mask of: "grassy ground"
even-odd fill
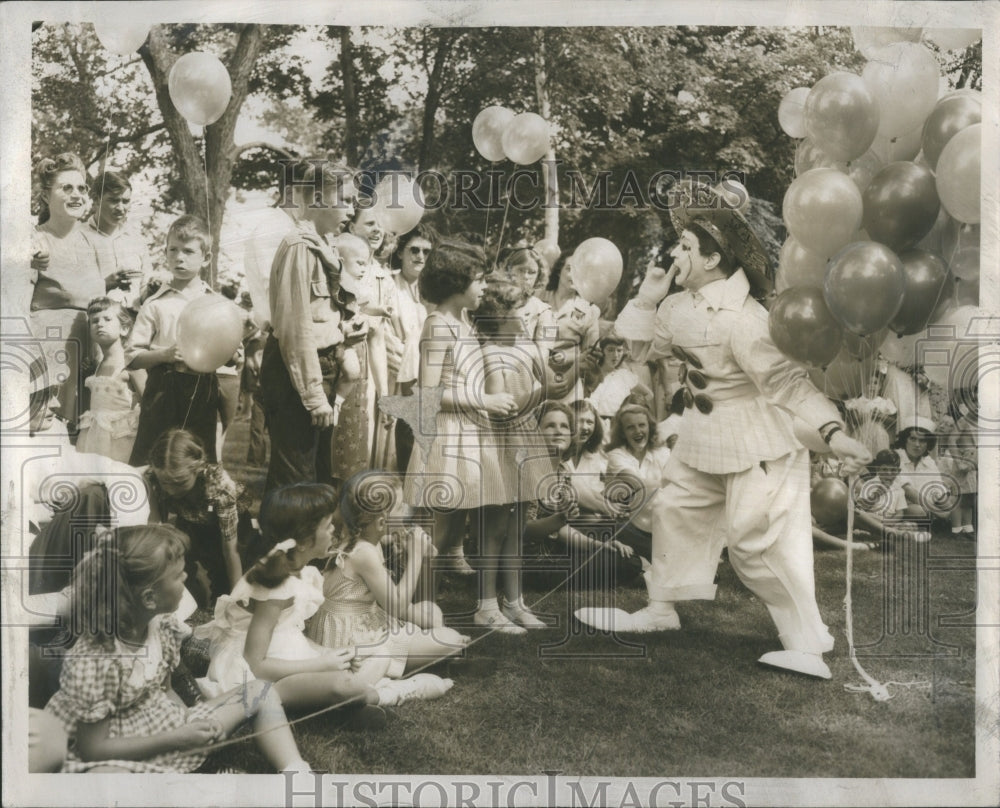
[[[638,776],[964,778],[975,774],[975,543],[943,534],[927,545],[908,545],[855,555],[853,594],[854,633],[860,663],[879,681],[913,683],[910,687],[889,684],[893,698],[883,703],[844,687],[864,683],[848,657],[845,635],[845,555],[837,551],[816,552],[818,605],[838,644],[826,657],[834,678],[828,682],[770,670],[755,662],[762,653],[779,648],[773,625],[763,605],[742,586],[726,561],[721,565],[717,600],[681,605],[682,630],[655,635],[614,637],[590,633],[569,619],[576,606],[597,605],[594,593],[529,589],[524,599],[557,625],[520,638],[469,630],[477,639],[462,660],[442,672],[455,678],[455,688],[439,701],[410,703],[391,710],[386,731],[365,734],[343,731],[329,714],[296,723],[295,734],[307,760],[336,773],[409,774],[536,774],[555,769],[568,776]],[[263,472],[245,465],[246,424],[234,425],[225,450],[226,467],[259,494]],[[474,578],[443,577],[438,600],[447,615],[468,615],[476,598]],[[267,766],[249,743],[219,751],[219,763],[264,772]],[[646,603],[643,589],[623,588],[605,602],[631,611]],[[468,616],[449,619],[458,627]]]

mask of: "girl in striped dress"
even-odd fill
[[[404,482],[404,502],[434,512],[434,545],[456,568],[464,563],[462,547],[466,522],[471,518],[478,524],[483,517],[480,508],[495,501],[496,491],[489,490],[501,476],[496,449],[483,446],[482,432],[489,429],[489,415],[506,416],[517,410],[514,396],[505,392],[486,393],[483,386],[483,353],[466,314],[479,306],[485,287],[486,259],[482,249],[460,242],[442,242],[431,254],[418,280],[421,298],[437,306],[424,323],[420,341],[420,361],[413,422],[414,446]]]

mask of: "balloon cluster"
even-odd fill
[[[777,298],[770,310],[770,330],[776,345],[790,358],[819,369],[861,363],[875,356],[883,340],[907,367],[916,363],[896,342],[920,334],[954,310],[955,304],[978,305],[981,138],[982,102],[980,92],[959,89],[939,96],[940,68],[926,41],[943,50],[964,48],[978,40],[979,32],[962,29],[876,28],[851,28],[856,49],[869,60],[859,75],[837,71],[822,78],[811,87],[796,87],[785,94],[778,107],[778,122],[785,134],[800,140],[795,153],[795,179],[784,194],[783,213],[789,235],[781,250],[776,278]]]
[[[492,162],[506,158],[520,165],[529,165],[541,159],[549,149],[550,129],[547,121],[536,113],[527,112],[516,114],[503,106],[495,105],[484,108],[474,119],[472,130],[473,143],[481,156]]]

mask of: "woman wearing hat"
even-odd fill
[[[831,674],[821,656],[834,645],[815,602],[810,511],[808,453],[792,434],[792,413],[816,430],[849,471],[859,471],[871,457],[866,447],[849,437],[834,405],[811,384],[804,369],[788,360],[769,339],[767,312],[757,299],[771,290],[771,274],[765,252],[744,218],[709,187],[693,186],[688,202],[670,212],[679,240],[671,253],[674,263],[659,286],[661,299],[673,279],[684,291],[665,298],[656,310],[647,288],[625,307],[617,322],[647,323],[648,360],[674,355],[680,360],[686,408],[665,474],[667,482],[652,502],[653,559],[646,577],[650,605],[632,615],[584,610],[576,616],[585,623],[619,631],[657,631],[679,628],[676,601],[715,598],[714,578],[723,545],[742,581],[767,605],[785,650],[764,654],[762,663],[828,679]]]
[[[944,505],[948,499],[938,465],[930,454],[936,446],[935,424],[932,420],[921,416],[915,416],[909,420],[901,423],[903,427],[897,437],[896,449],[900,462],[899,482],[905,494],[907,503],[906,514],[911,517],[925,517],[929,515],[946,515],[948,510]]]

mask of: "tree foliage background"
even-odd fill
[[[639,177],[639,187],[662,169],[740,171],[754,200],[752,221],[775,257],[783,236],[779,204],[793,176],[795,142],[781,131],[776,117],[779,100],[793,87],[808,86],[835,69],[859,73],[864,63],[847,28],[673,27],[613,28],[364,28],[238,25],[157,25],[139,52],[125,58],[105,51],[90,25],[44,23],[33,30],[32,159],[70,150],[81,155],[93,175],[107,164],[130,174],[137,193],[150,201],[142,225],[156,262],[165,222],[184,211],[208,217],[221,247],[222,261],[213,269],[223,281],[240,281],[239,258],[227,257],[224,218],[237,219],[247,198],[276,187],[278,157],[326,155],[371,172],[397,169],[441,172],[452,183],[457,170],[512,172],[510,162],[490,166],[474,149],[470,126],[478,110],[495,103],[517,111],[544,111],[554,128],[553,149],[561,201],[566,204],[574,170],[588,188],[606,171],[610,209],[582,206],[508,212],[502,241],[537,240],[558,223],[558,241],[565,250],[591,235],[611,238],[627,258],[617,303],[627,297],[635,277],[672,237],[668,216],[637,194],[628,177]],[[234,82],[234,98],[221,121],[204,128],[188,126],[173,108],[164,84],[172,62],[193,49],[213,52],[228,66]],[[488,210],[455,209],[448,204],[425,217],[440,230],[497,241],[503,216],[502,182]],[[938,54],[949,86],[981,86],[981,44],[959,54]],[[529,168],[544,189],[540,164]],[[255,136],[248,140],[240,132],[249,121]]]

